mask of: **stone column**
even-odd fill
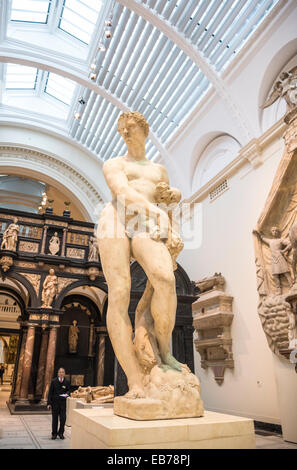
[[[45,370],[43,387],[42,402],[46,404],[47,400],[49,389],[53,375],[56,349],[57,333],[57,326],[51,326],[49,336],[47,353]]]
[[[98,348],[98,354],[97,369],[96,386],[100,386],[103,385],[104,381],[104,371],[105,351],[105,340],[106,334],[102,333],[101,333],[99,337]]]
[[[45,246],[47,234],[48,225],[47,227],[45,224],[44,228],[42,240],[42,242],[40,254],[44,254],[45,252]]]
[[[29,380],[31,372],[33,352],[34,348],[35,332],[35,325],[28,324],[28,328],[26,342],[24,355],[23,366],[23,370],[20,391],[20,397],[19,395],[20,400],[28,400],[28,392]]]
[[[93,351],[94,333],[94,320],[91,320],[90,328],[89,333],[89,344],[88,355],[89,357],[93,357]]]
[[[40,350],[38,366],[37,378],[35,394],[37,396],[42,396],[45,371],[48,343],[49,331],[43,328],[42,332],[42,336]]]
[[[61,251],[61,256],[65,256],[65,250],[66,242],[67,230],[65,227],[63,230],[62,248]]]
[[[19,398],[23,369],[24,360],[25,350],[27,335],[27,329],[23,329],[22,339],[19,357],[17,368],[17,375],[16,379],[15,388],[12,398],[13,400]]]

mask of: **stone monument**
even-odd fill
[[[198,378],[192,374],[186,364],[181,364],[170,354],[170,339],[174,327],[177,303],[174,271],[176,267],[176,259],[183,246],[173,214],[174,209],[182,196],[178,189],[170,187],[167,172],[163,166],[149,161],[145,154],[145,141],[149,131],[149,126],[144,117],[138,112],[128,112],[121,115],[118,122],[118,129],[128,148],[127,155],[110,159],[103,165],[103,172],[112,195],[112,201],[103,210],[98,223],[97,236],[101,262],[109,291],[108,297],[107,328],[117,358],[127,377],[129,390],[127,394],[114,400],[114,414],[138,420],[198,417],[203,415],[203,405],[200,395],[200,386]],[[136,308],[134,339],[128,312],[130,297],[130,258],[135,259],[145,271],[148,279],[145,290]]]
[[[257,285],[259,297],[258,311],[269,346],[276,355],[289,359],[292,351],[296,348],[297,342],[296,312],[297,295],[296,272],[297,250],[297,114],[297,66],[289,71],[281,73],[262,108],[266,108],[280,98],[284,98],[287,104],[287,109],[284,118],[287,127],[284,133],[285,149],[273,182],[264,208],[253,233],[256,259]]]

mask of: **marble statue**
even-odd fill
[[[14,218],[12,223],[7,227],[3,234],[3,237],[1,245],[1,249],[13,251],[16,251],[16,247],[20,228],[18,224],[17,225],[18,219]]]
[[[282,294],[281,283],[281,275],[284,275],[287,280],[290,287],[292,283],[289,266],[287,261],[285,258],[285,252],[289,249],[290,245],[290,241],[280,237],[280,231],[278,227],[272,227],[271,229],[272,239],[266,238],[262,234],[255,230],[254,232],[260,239],[264,243],[270,247],[271,257],[271,269],[272,273],[277,289],[277,294]]]
[[[108,386],[100,386],[90,387],[92,386],[84,387],[80,386],[78,389],[71,393],[71,398],[78,398],[90,403],[96,404],[101,403],[109,403],[113,402],[114,398],[114,388],[113,384]]]
[[[94,261],[98,262],[98,245],[96,236],[90,236],[89,239],[89,250],[88,261]]]
[[[69,349],[69,353],[76,353],[77,351],[78,339],[79,333],[79,329],[77,326],[77,321],[75,320],[73,320],[72,324],[69,328],[68,339]]]
[[[58,281],[58,279],[55,273],[54,269],[50,268],[49,273],[46,277],[43,284],[42,295],[42,306],[40,307],[47,308],[52,308],[52,303],[54,298],[57,293]]]
[[[145,141],[149,131],[149,126],[144,117],[138,112],[129,112],[121,115],[118,121],[118,129],[128,148],[127,155],[110,159],[103,165],[103,172],[112,195],[112,201],[103,210],[98,223],[97,234],[100,257],[109,292],[107,327],[114,351],[127,377],[129,392],[123,397],[116,397],[114,408],[116,414],[137,419],[145,419],[194,416],[202,416],[203,406],[200,397],[200,385],[198,380],[185,365],[176,360],[170,352],[170,339],[174,327],[177,304],[174,270],[176,266],[176,258],[183,247],[173,216],[173,211],[182,196],[179,190],[170,186],[166,169],[161,165],[149,161],[145,154]],[[130,258],[135,259],[145,271],[148,279],[145,290],[136,310],[135,321],[135,337],[132,341],[132,326],[127,312],[130,300]]]
[[[60,246],[60,242],[57,231],[55,232],[53,236],[51,238],[49,242],[49,250],[52,255],[57,255],[58,251],[59,253]]]
[[[287,104],[287,112],[288,112],[295,108],[297,104],[297,66],[296,66],[288,72],[284,72],[280,74],[279,78],[276,82],[270,95],[267,100],[262,107],[263,109],[271,105],[279,98],[284,98]]]

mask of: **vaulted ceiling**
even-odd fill
[[[253,40],[253,34],[273,11],[279,0],[53,0],[0,0],[1,11],[0,36],[0,122],[12,122],[47,130],[65,136],[92,152],[101,162],[107,159],[125,152],[125,146],[117,131],[117,118],[123,110],[137,110],[144,114],[150,124],[151,131],[147,144],[147,157],[155,160],[161,155],[166,157],[168,144],[193,109],[210,90],[215,89],[218,95],[229,97],[232,93],[224,79],[223,74],[243,47]]]

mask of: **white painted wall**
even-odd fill
[[[224,383],[220,386],[215,382],[212,369],[204,370],[200,367],[200,356],[195,350],[195,370],[201,382],[202,394],[206,409],[232,414],[246,416],[260,421],[277,423],[281,421],[277,388],[275,376],[273,355],[268,346],[257,311],[258,300],[252,231],[264,206],[273,178],[282,155],[283,141],[277,137],[263,152],[264,163],[254,170],[248,162],[228,181],[229,188],[211,203],[208,197],[202,201],[202,242],[200,248],[188,249],[187,242],[178,260],[192,280],[199,280],[220,271],[226,280],[226,292],[234,297],[233,306],[234,318],[231,329],[233,341],[234,371],[226,369]],[[199,209],[197,205],[196,215]]]

